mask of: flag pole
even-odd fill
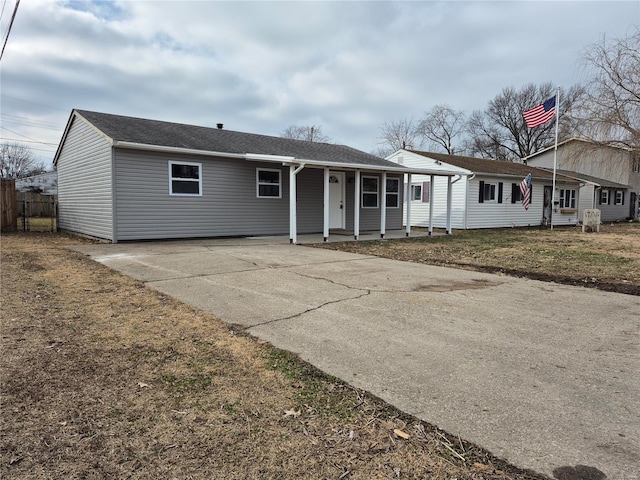
[[[560,87],[557,87],[556,98],[556,111],[555,140],[554,155],[553,170],[552,191],[551,220],[550,225],[550,229],[553,230],[554,219],[555,201],[556,181],[557,159],[558,135],[558,126],[559,114]]]

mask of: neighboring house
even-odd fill
[[[351,231],[357,240],[360,231],[379,230],[382,238],[387,230],[401,229],[403,214],[403,176],[411,170],[380,158],[342,145],[310,142],[238,132],[222,129],[180,124],[73,109],[54,159],[58,174],[58,202],[59,228],[117,242],[127,240],[289,234],[291,243],[296,243],[298,233],[322,233],[327,241],[331,229]],[[445,171],[437,175],[453,175]]]
[[[579,181],[558,174],[556,181],[556,208],[551,209],[553,174],[545,170],[530,167],[522,164],[454,155],[408,150],[400,150],[386,158],[390,161],[411,168],[423,168],[435,171],[439,169],[457,174],[451,181],[451,224],[454,229],[468,229],[531,226],[550,223],[553,212],[553,225],[574,225],[578,224]],[[405,202],[410,202],[412,214],[411,225],[425,227],[430,225],[444,228],[447,199],[443,193],[447,190],[447,178],[418,175],[411,175],[411,185],[405,185],[406,193]],[[530,172],[533,177],[529,209],[524,209],[519,185]]]
[[[591,176],[570,171],[560,170],[556,170],[556,173],[572,178],[580,182],[579,199],[578,210],[579,208],[579,221],[583,222],[583,213],[585,209],[599,209],[601,213],[601,222],[617,221],[628,217],[629,213],[629,206],[624,202],[631,198],[628,185],[624,185]],[[544,168],[551,173],[553,169]]]
[[[22,178],[16,179],[16,191],[21,192],[33,192],[45,195],[57,195],[57,171],[51,171],[40,174]]]
[[[573,138],[558,144],[556,164],[557,171],[573,172],[573,176],[588,181],[588,187],[583,196],[596,199],[595,208],[601,209],[601,217],[603,221],[625,220],[629,218],[640,219],[640,158],[637,153],[628,149],[597,144],[588,140]],[[554,169],[554,147],[550,147],[523,159],[528,165],[550,169]]]

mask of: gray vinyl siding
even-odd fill
[[[194,155],[176,155],[164,153],[150,153],[136,150],[116,149],[115,153],[117,230],[119,241],[147,239],[259,235],[289,235],[289,168],[270,163],[250,162],[239,159],[213,158]],[[317,233],[323,231],[323,169],[305,168],[297,174],[297,217],[298,233]],[[169,161],[198,163],[202,165],[202,196],[169,196]],[[280,169],[282,181],[282,198],[256,198],[256,172],[257,168]],[[380,209],[361,209],[361,231],[380,229]],[[347,228],[353,228],[354,185],[348,182],[353,173],[347,172],[347,181]],[[401,229],[402,208],[387,209],[387,230]]]
[[[258,235],[287,234],[289,230],[289,169],[273,163],[249,162],[240,159],[210,158],[194,155],[178,155],[119,149],[115,152],[116,164],[117,224],[118,240]],[[202,196],[183,196],[169,195],[168,161],[202,163]],[[256,198],[256,167],[281,170],[281,198]]]
[[[360,208],[360,232],[373,231],[380,231],[381,213],[381,206],[385,206],[385,201],[382,197],[380,184],[381,174],[375,173],[361,172],[361,177],[366,176],[377,177],[379,180],[379,197],[378,208]],[[397,175],[387,174],[388,179],[399,179],[399,208],[388,208],[386,211],[386,230],[402,230],[403,195],[404,189],[402,175]],[[356,201],[355,196],[355,172],[347,172],[346,177],[347,184],[345,204],[346,212],[346,227],[349,231],[354,229],[354,206]],[[360,199],[358,199],[358,206],[360,203]]]
[[[324,171],[321,169],[305,168],[297,174],[297,229],[299,234],[310,233],[317,233],[323,231],[324,214]],[[287,224],[287,229],[285,233],[289,233]],[[285,171],[289,174],[288,167]]]
[[[70,126],[57,162],[58,186],[58,206],[59,228],[113,241],[112,165],[111,145],[106,139],[90,126],[77,117]]]
[[[598,197],[596,200],[596,208],[601,211],[601,221],[604,222],[617,221],[626,219],[629,215],[629,192],[627,189],[623,190],[624,200],[624,205],[615,205],[615,192],[620,190],[609,188],[610,203],[601,205],[599,196],[600,192],[598,190]]]

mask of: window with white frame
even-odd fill
[[[600,192],[600,199],[599,203],[602,204],[609,204],[609,190],[607,189],[601,189]]]
[[[615,193],[615,205],[624,205],[624,191],[620,190],[616,190]]]
[[[386,183],[386,208],[399,208],[400,204],[399,199],[399,186],[400,184],[399,179],[387,178]]]
[[[576,189],[560,189],[560,195],[559,204],[560,208],[576,209]]]
[[[258,198],[282,198],[281,179],[281,170],[277,169],[273,169],[257,168],[256,173],[256,190]]]
[[[414,201],[421,201],[422,199],[422,184],[412,184],[411,187],[411,200]]]
[[[189,196],[202,196],[202,163],[168,161],[169,175],[169,191],[170,195]]]
[[[633,160],[633,166],[632,168],[634,173],[640,173],[640,158],[636,157]]]
[[[378,208],[379,186],[379,181],[378,177],[368,176],[363,175],[361,180],[362,184],[361,203],[362,208]]]

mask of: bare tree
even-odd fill
[[[446,153],[452,155],[461,150],[454,147],[453,140],[459,135],[464,132],[466,124],[463,111],[459,110],[455,110],[448,105],[442,104],[433,107],[427,111],[418,126],[418,132],[426,139],[439,148],[442,147]]]
[[[468,153],[494,159],[514,161],[532,154],[553,144],[555,137],[555,121],[529,130],[524,121],[523,112],[556,95],[555,87],[550,82],[539,86],[529,84],[516,91],[513,87],[506,88],[490,102],[486,110],[473,112],[468,122],[469,139],[467,145]],[[557,111],[559,122],[559,137],[566,138],[573,130],[573,118],[568,114],[583,95],[583,88],[577,84],[565,92],[561,89],[560,95],[561,101]]]
[[[634,32],[626,38],[616,39],[608,41],[603,37],[601,42],[590,46],[585,53],[585,63],[594,70],[594,76],[587,84],[586,99],[577,115],[582,135],[592,140],[612,145],[623,146],[640,151],[640,28],[635,28]]]
[[[14,179],[42,173],[46,170],[42,163],[38,162],[28,147],[25,145],[17,143],[2,143],[0,146],[0,177],[7,179]]]
[[[385,121],[384,125],[380,127],[381,131],[379,146],[376,154],[383,157],[387,156],[400,149],[420,149],[424,145],[417,124],[413,118],[395,121]]]
[[[318,126],[314,125],[310,126],[301,126],[291,125],[284,130],[280,135],[280,137],[321,143],[328,143],[332,140],[322,132],[322,126]]]

